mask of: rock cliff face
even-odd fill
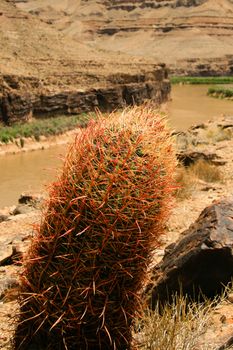
[[[232,76],[233,72],[233,55],[224,55],[226,56],[216,58],[212,58],[200,59],[196,58],[192,59],[180,60],[174,65],[170,67],[170,74],[184,76]]]
[[[91,111],[98,108],[104,111],[111,110],[131,104],[139,104],[149,99],[159,104],[167,100],[170,90],[170,84],[168,79],[167,70],[164,64],[156,64],[153,60],[138,59],[131,56],[108,52],[94,48],[75,40],[61,32],[36,15],[37,9],[31,10],[32,14],[16,8],[16,4],[30,4],[26,1],[11,1],[1,0],[0,5],[0,39],[2,46],[0,54],[0,121],[9,124],[19,121],[26,121],[32,117],[41,117],[46,115],[65,114],[73,114]],[[62,6],[63,2],[59,1],[55,3]]]
[[[106,76],[98,85],[93,83],[93,86],[82,89],[73,83],[72,87],[68,85],[59,86],[54,82],[47,86],[35,78],[20,77],[16,75],[3,75],[1,80],[2,82],[2,92],[0,95],[0,121],[6,124],[10,124],[20,121],[26,122],[32,117],[39,118],[47,115],[66,114],[78,114],[95,110],[96,107],[102,111],[110,111],[127,105],[140,104],[148,100],[152,101],[156,104],[159,105],[168,99],[170,92],[170,83],[167,77],[167,71],[164,65],[155,65],[152,70],[145,73],[131,74],[118,74]],[[140,66],[138,70],[140,73]]]
[[[143,0],[133,0],[129,1],[121,0],[112,0],[107,1],[103,1],[103,2],[107,7],[110,10],[114,9],[117,10],[122,9],[120,10],[132,11],[136,9],[140,9],[148,8],[155,9],[163,7],[169,7],[174,8],[182,6],[187,7],[197,6],[205,2],[207,0],[151,0],[147,1]]]
[[[117,0],[83,0],[57,1],[53,3],[46,1],[38,0],[36,5],[34,0],[24,0],[23,2],[17,1],[19,7],[37,16],[47,23],[52,27],[57,28],[67,36],[77,40],[82,40],[100,49],[125,53],[137,56],[150,58],[167,63],[174,73],[180,73],[179,68],[185,73],[189,73],[190,59],[198,61],[196,65],[192,65],[191,72],[195,68],[197,74],[202,74],[203,67],[199,69],[197,65],[206,65],[205,69],[209,70],[209,74],[219,75],[222,70],[221,65],[227,54],[233,56],[232,42],[233,38],[233,0]],[[210,64],[209,60],[214,60],[217,64]],[[225,72],[229,72],[228,65]]]

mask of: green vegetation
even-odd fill
[[[86,125],[88,120],[90,116],[86,114],[81,114],[83,115],[63,116],[56,117],[45,119],[36,119],[30,122],[23,124],[15,124],[11,126],[0,126],[0,142],[4,143],[8,143],[13,141],[16,139],[21,139],[20,144],[23,145],[23,138],[33,137],[36,141],[40,141],[40,136],[44,135],[45,136],[57,135],[73,129],[77,127],[82,127]]]
[[[175,76],[170,78],[172,84],[177,84],[181,83],[186,84],[232,84],[233,82],[233,78],[232,76],[214,77],[195,77],[183,76],[177,77]]]
[[[20,299],[20,313],[15,335],[14,349],[24,349],[38,345],[44,349],[129,349],[132,338],[132,327],[135,317],[142,307],[142,301],[138,296],[144,285],[148,266],[152,259],[158,236],[162,234],[167,220],[172,200],[174,171],[176,163],[171,137],[163,118],[149,107],[135,107],[91,123],[77,135],[66,157],[62,173],[57,181],[51,186],[47,210],[44,214],[38,232],[26,257],[21,282]]]
[[[230,89],[228,88],[210,87],[212,88],[209,88],[207,94],[210,96],[222,99],[224,98],[229,99],[233,99],[233,88]]]

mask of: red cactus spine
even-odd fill
[[[171,198],[173,173],[175,162],[169,135],[162,119],[148,108],[137,107],[127,111],[118,116],[92,123],[78,135],[65,160],[63,172],[58,181],[51,186],[49,203],[38,232],[25,259],[25,267],[21,285],[20,302],[20,315],[14,339],[14,349],[29,349],[31,344],[41,344],[42,349],[113,349],[122,350],[129,349],[132,340],[131,328],[134,317],[141,304],[139,296],[145,280],[146,271],[156,244],[156,239],[163,231],[164,222],[167,217]]]

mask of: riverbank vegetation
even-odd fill
[[[224,98],[229,99],[233,99],[233,88],[226,88],[212,87],[210,88],[209,88],[207,93],[208,95],[209,96],[222,99]]]
[[[233,78],[232,76],[206,77],[200,77],[182,76],[175,76],[170,79],[172,84],[233,84]]]
[[[85,127],[91,115],[85,114],[81,114],[83,115],[63,116],[56,117],[45,119],[36,119],[24,124],[15,124],[11,126],[0,126],[0,143],[7,143],[12,142],[17,139],[19,139],[22,148],[24,143],[23,138],[33,138],[37,141],[40,141],[40,138],[42,135],[47,137],[64,133],[77,127]]]

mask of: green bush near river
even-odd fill
[[[209,88],[207,93],[208,95],[209,96],[219,98],[233,99],[233,88],[222,88],[216,87],[213,87]]]
[[[87,122],[90,117],[86,114],[81,114],[83,115],[63,116],[56,117],[45,119],[36,119],[24,124],[15,124],[11,126],[0,126],[0,142],[5,143],[13,142],[14,140],[19,139],[23,147],[23,138],[27,138],[31,137],[38,141],[40,140],[40,136],[47,136],[58,135],[65,132],[73,129],[77,127],[82,127],[86,126]]]
[[[233,84],[233,78],[232,76],[212,77],[200,77],[180,76],[175,76],[170,78],[172,84],[180,84],[178,83],[185,84]]]

